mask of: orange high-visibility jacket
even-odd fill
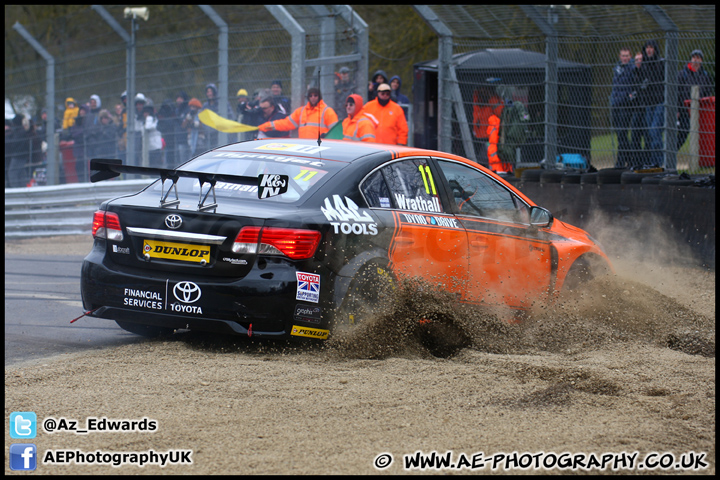
[[[374,122],[364,114],[363,109],[352,117],[348,117],[342,121],[344,140],[360,141],[365,142],[376,142],[375,130],[376,131]]]
[[[492,114],[488,119],[489,126],[487,128],[487,132],[489,140],[488,145],[488,161],[490,169],[496,172],[508,172],[512,171],[512,165],[501,161],[497,153],[498,151],[499,133],[501,120],[498,115]]]
[[[304,138],[317,139],[320,134],[327,133],[338,121],[338,117],[334,110],[325,104],[321,99],[314,108],[309,102],[305,105],[297,109],[289,116],[283,119],[264,123],[257,128],[264,132],[271,130],[282,131],[298,130],[298,138]]]
[[[391,100],[384,107],[380,105],[377,98],[365,104],[364,112],[373,116],[377,121],[375,134],[377,143],[394,144],[407,145],[408,137],[408,127],[404,112],[398,104]]]
[[[475,90],[473,96],[473,132],[475,137],[479,139],[488,139],[487,128],[489,125],[488,119],[494,113],[500,116],[500,113],[495,111],[499,108],[502,112],[502,101],[497,95],[493,95],[487,100],[487,104],[481,103],[483,100],[480,96],[478,90]]]

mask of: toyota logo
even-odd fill
[[[172,215],[168,215],[165,219],[165,223],[168,228],[173,229],[178,229],[182,224],[182,219],[179,215],[175,214],[170,214]]]
[[[199,300],[201,296],[201,290],[197,284],[187,281],[176,283],[173,289],[173,293],[176,299],[184,303],[193,303]]]

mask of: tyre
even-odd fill
[[[150,325],[146,325],[123,321],[116,320],[116,323],[123,329],[131,333],[139,335],[148,338],[153,338],[171,335],[175,330],[171,328],[154,326]]]
[[[597,172],[597,184],[601,185],[606,184],[621,184],[621,177],[623,173],[629,170],[626,168],[605,168],[607,169],[602,169]]]
[[[540,169],[527,169],[522,172],[521,177],[521,182],[538,182],[544,170]]]
[[[574,290],[589,282],[595,278],[607,274],[609,270],[604,261],[596,257],[582,256],[575,261],[566,276],[562,287],[564,291],[570,290]]]
[[[335,318],[336,325],[342,327],[350,327],[363,323],[386,310],[392,300],[392,296],[396,286],[396,280],[388,268],[386,262],[380,261],[371,261],[361,268],[352,280],[342,304]]]
[[[689,186],[694,184],[694,180],[690,178],[683,178],[682,176],[674,175],[670,175],[660,180],[659,185],[678,186]]]
[[[626,171],[621,174],[620,184],[640,184],[643,178],[649,174],[638,173],[630,171]]]
[[[596,172],[592,172],[594,173],[586,173],[581,175],[581,178],[580,183],[583,184],[597,184],[597,177],[598,173]]]
[[[563,184],[581,184],[582,174],[578,173],[567,173],[567,174],[563,176],[560,183]]]
[[[539,183],[555,183],[553,184],[561,183],[562,178],[566,175],[563,171],[552,170],[548,170],[543,172],[540,176]]]
[[[653,175],[647,176],[643,178],[642,177],[641,184],[646,185],[652,184],[657,185],[659,184],[663,177],[663,175],[660,175],[657,174]]]

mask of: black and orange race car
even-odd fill
[[[417,276],[452,293],[464,304],[501,305],[520,312],[539,299],[550,300],[566,285],[588,277],[591,267],[613,268],[599,245],[585,231],[563,223],[488,169],[453,154],[407,147],[327,140],[276,139],[234,143],[207,152],[172,170],[121,165],[119,160],[91,160],[92,182],[127,174],[155,175],[159,178],[139,193],[105,201],[93,217],[94,246],[82,265],[81,285],[83,305],[87,315],[115,320],[124,329],[148,337],[185,329],[274,338],[306,337],[326,339],[334,325],[361,320],[364,302],[373,302],[381,286]]]

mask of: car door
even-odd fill
[[[388,252],[392,270],[399,278],[419,277],[459,296],[463,295],[467,278],[468,255],[467,236],[465,229],[450,210],[452,206],[443,201],[439,187],[432,173],[428,158],[419,157],[393,161],[374,171],[363,182],[361,190],[376,215],[386,218],[385,222],[395,226]]]
[[[535,301],[544,297],[550,288],[552,265],[552,247],[539,230],[529,225],[529,206],[502,183],[480,170],[458,161],[436,159],[442,181],[446,182],[457,218],[466,230],[468,238],[468,287],[464,297],[467,301],[475,303],[503,304],[512,308],[527,309]]]

